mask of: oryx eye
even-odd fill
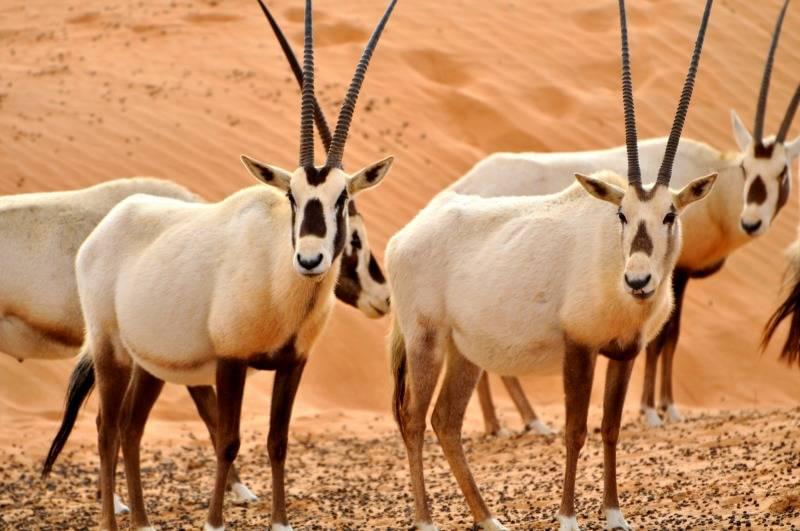
[[[353,232],[351,242],[351,247],[356,250],[360,250],[362,247],[362,243],[360,238],[357,232]]]
[[[666,225],[673,225],[676,219],[676,214],[672,212],[670,212],[665,215],[663,222]]]
[[[628,222],[626,217],[622,212],[618,212],[618,217],[621,223],[621,224],[625,225]]]

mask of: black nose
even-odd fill
[[[762,225],[762,221],[760,220],[755,223],[749,224],[743,221],[741,223],[743,230],[748,234],[752,234],[759,230]]]
[[[320,253],[315,257],[311,259],[307,260],[300,254],[297,255],[298,263],[305,269],[310,271],[317,267],[321,263],[323,259],[323,255]]]
[[[644,277],[640,279],[631,280],[626,274],[624,278],[626,283],[631,289],[635,290],[639,290],[644,288],[648,284],[651,279],[651,275],[649,274]]]

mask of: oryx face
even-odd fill
[[[390,306],[390,290],[379,264],[371,252],[363,219],[355,207],[355,203],[351,201],[348,207],[348,235],[345,242],[339,278],[337,282],[335,293],[338,299],[345,303],[357,308],[370,318],[378,318],[388,313]]]
[[[638,185],[631,184],[624,190],[597,177],[576,176],[580,183],[592,195],[617,206],[616,214],[619,231],[621,258],[624,263],[622,278],[619,279],[621,288],[637,300],[643,301],[652,297],[666,279],[670,278],[681,249],[681,232],[679,216],[686,206],[706,196],[716,179],[716,173],[694,180],[679,192],[674,192],[666,186],[658,185],[646,189]]]
[[[793,142],[775,142],[773,138],[756,143],[749,132],[734,111],[733,116],[733,127],[737,142],[743,154],[741,164],[743,183],[743,208],[740,219],[740,229],[754,238],[766,232],[777,215],[788,201],[791,189],[791,170],[794,160],[800,152],[800,137]]]
[[[294,173],[272,166],[266,165],[243,155],[242,160],[252,175],[263,182],[284,191],[292,211],[291,243],[294,251],[293,264],[299,274],[310,277],[320,277],[329,271],[336,259],[340,257],[346,245],[348,234],[348,202],[358,193],[379,183],[389,170],[393,159],[390,157],[369,166],[350,176],[340,168],[322,167],[310,167],[298,168]]]

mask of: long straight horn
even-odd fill
[[[624,0],[619,0],[622,56],[622,85],[625,121],[625,130],[628,164],[628,176],[629,184],[641,186],[641,172],[638,155],[638,146],[635,113],[632,80],[629,51],[627,25],[627,18]]]
[[[667,144],[663,161],[657,177],[657,184],[668,186],[670,182],[675,158],[691,99],[706,31],[713,3],[713,0],[707,0],[690,65],[673,124]]]
[[[314,137],[313,124],[315,103],[314,88],[314,64],[313,39],[312,1],[306,0],[305,13],[304,63],[302,77],[301,129],[299,166],[304,167],[314,166]]]
[[[772,70],[774,61],[774,57],[777,47],[785,14],[790,0],[785,0],[784,4],[777,20],[773,33],[772,39],[765,66],[758,100],[753,133],[753,138],[757,146],[762,146],[764,134],[763,135],[766,109]]]
[[[331,147],[328,152],[326,165],[330,167],[341,167],[344,153],[344,149],[353,117],[355,106],[372,56],[379,39],[398,0],[391,1],[366,46],[357,67],[341,109]]]
[[[776,137],[776,143],[784,143],[791,127],[794,117],[800,103],[800,86],[799,84],[786,112],[779,131]]]
[[[303,71],[295,53],[291,45],[268,8],[262,0],[257,0],[272,29],[280,45],[298,83],[301,89],[303,85]],[[317,130],[321,138],[326,151],[330,148],[331,140],[331,132],[323,112],[315,96],[314,97],[314,118]]]

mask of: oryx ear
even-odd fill
[[[287,192],[290,188],[292,173],[278,167],[265,164],[260,162],[245,155],[241,155],[241,160],[252,176],[264,183]]]
[[[676,208],[680,211],[690,204],[706,197],[713,187],[718,175],[717,173],[714,173],[698,178],[692,181],[674,195],[674,203]]]
[[[790,163],[797,157],[800,156],[800,135],[792,141],[785,144],[787,154],[787,158]]]
[[[752,136],[745,125],[743,123],[738,114],[735,110],[731,110],[731,115],[732,127],[735,139],[740,150],[740,151],[744,151],[749,147],[752,142]]]
[[[353,196],[364,190],[372,187],[378,184],[385,176],[392,165],[394,159],[390,156],[378,162],[372,164],[364,168],[352,175],[348,182],[348,192]]]
[[[615,185],[596,178],[578,173],[574,176],[581,185],[590,195],[618,206],[620,205],[624,197],[625,191]]]

